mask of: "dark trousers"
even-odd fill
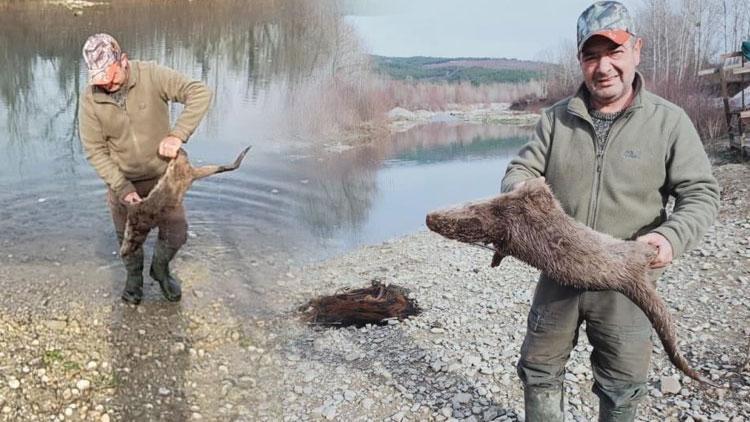
[[[593,350],[590,358],[595,382],[593,388],[600,400],[606,400],[611,407],[627,406],[642,399],[647,393],[646,384],[652,346],[650,323],[643,312],[622,294],[612,291],[587,291],[564,287],[542,276],[537,286],[528,319],[527,333],[523,344],[517,369],[520,377],[526,387],[558,388],[562,385],[566,363],[577,342],[579,326],[586,320],[586,333]]]
[[[180,205],[167,211],[162,215],[157,223],[159,240],[165,242],[168,247],[175,249],[179,249],[186,241],[188,227],[184,208],[181,203]],[[115,229],[119,238],[124,234],[127,216],[127,209],[125,205],[120,202],[112,190],[108,190],[108,203],[112,216]],[[147,180],[133,182],[134,187],[141,198],[145,198],[159,180],[156,178]]]

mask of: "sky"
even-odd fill
[[[592,0],[345,0],[348,20],[356,29],[370,54],[402,57],[415,56],[512,58],[530,60],[543,59],[544,52],[553,50],[561,44],[564,38],[574,43],[577,17],[590,4]],[[633,12],[639,0],[620,0]]]

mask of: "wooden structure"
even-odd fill
[[[720,65],[716,68],[708,69],[699,71],[698,75],[718,79],[723,106],[726,117],[730,147],[738,149],[741,156],[750,155],[750,95],[746,94],[746,89],[750,84],[750,61],[739,51],[724,54],[720,55]],[[730,98],[736,95],[740,95],[739,105],[730,104]]]

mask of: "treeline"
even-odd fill
[[[425,57],[410,57],[404,58],[394,57],[372,56],[373,63],[377,72],[396,80],[408,80],[434,82],[447,82],[451,83],[466,82],[475,86],[496,83],[518,83],[527,82],[541,78],[542,72],[537,70],[518,68],[491,68],[496,60],[490,59],[473,59]],[[488,62],[485,66],[461,63],[463,60],[472,63]]]

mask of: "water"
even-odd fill
[[[318,259],[366,244],[372,244],[424,228],[424,215],[431,209],[497,193],[506,164],[530,135],[526,128],[435,123],[392,135],[366,146],[340,149],[337,140],[319,136],[342,113],[323,100],[331,67],[343,64],[354,71],[360,70],[361,52],[343,29],[337,10],[326,2],[315,3],[299,0],[280,10],[268,2],[225,1],[219,6],[198,2],[189,3],[126,1],[85,9],[79,17],[63,7],[42,3],[0,4],[0,49],[5,53],[0,82],[0,240],[0,260],[20,257],[29,262],[52,262],[81,259],[111,259],[115,239],[105,202],[105,187],[84,158],[77,132],[76,110],[85,78],[79,47],[91,32],[112,32],[132,58],[152,59],[205,81],[216,94],[212,109],[186,147],[194,164],[229,163],[246,144],[254,147],[239,170],[198,181],[185,197],[190,229],[188,249],[214,260],[250,260],[275,254],[292,259]]]

